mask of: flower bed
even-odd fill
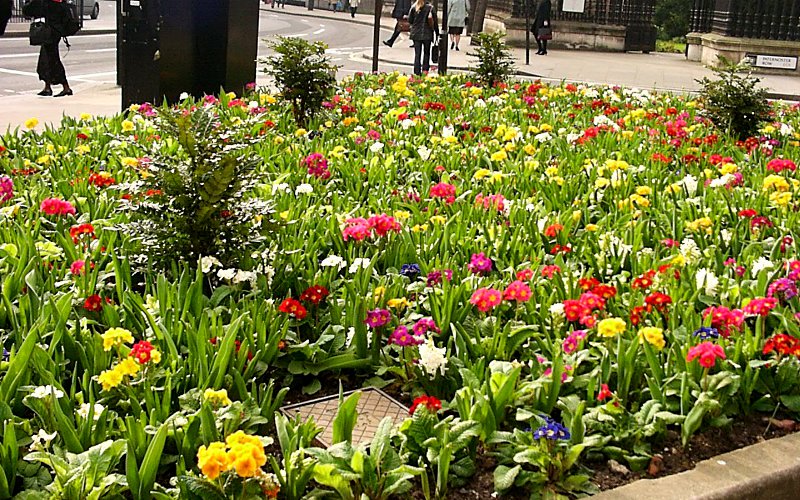
[[[797,297],[800,263],[796,255],[800,109],[777,104],[760,137],[737,142],[717,132],[687,97],[618,88],[521,83],[481,89],[462,76],[416,80],[394,74],[356,77],[343,83],[313,130],[296,129],[286,106],[267,93],[184,101],[173,110],[142,105],[111,119],[70,119],[40,134],[28,130],[0,137],[0,266],[2,272],[0,412],[4,421],[0,452],[0,500],[25,490],[28,498],[45,497],[46,490],[60,498],[227,498],[342,496],[442,498],[488,472],[500,494],[574,495],[594,491],[586,464],[613,459],[634,471],[646,468],[668,433],[688,443],[694,434],[762,414],[794,418],[800,411],[800,304]],[[284,400],[337,392],[339,383],[351,387],[381,386],[411,408],[411,417],[396,426],[383,422],[369,448],[350,446],[357,395],[342,401],[331,449],[314,448],[315,424],[287,419],[275,412]]]

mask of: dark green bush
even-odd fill
[[[706,78],[697,81],[702,85],[700,96],[704,114],[719,128],[740,139],[744,139],[755,134],[761,122],[768,119],[769,107],[766,97],[766,90],[758,86],[760,80],[752,75],[750,66],[746,64],[735,64],[724,58],[720,58],[721,63],[718,68],[712,69],[719,79],[713,80]]]
[[[325,54],[327,45],[322,42],[312,43],[297,37],[278,37],[278,41],[269,44],[276,54],[265,59],[266,67],[263,71],[273,78],[283,98],[290,103],[296,124],[301,127],[306,127],[308,123],[322,108],[322,104],[332,93],[336,83],[336,72],[339,66],[333,65]]]
[[[478,47],[475,52],[467,55],[478,59],[478,63],[474,70],[481,83],[488,86],[492,86],[507,79],[514,72],[514,64],[511,52],[504,40],[505,34],[498,32],[492,33],[481,33],[475,36]]]

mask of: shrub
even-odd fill
[[[767,102],[765,89],[757,86],[760,80],[752,75],[750,67],[745,63],[735,64],[726,58],[720,57],[721,67],[712,69],[719,79],[713,80],[706,78],[697,81],[702,85],[700,96],[703,106],[704,113],[716,126],[737,137],[741,140],[753,135],[757,130],[759,123],[767,119],[770,107]],[[739,74],[743,71],[748,71],[745,75]]]
[[[296,37],[279,37],[277,42],[273,42],[269,45],[277,54],[263,60],[268,65],[263,71],[273,77],[284,99],[290,103],[295,121],[299,127],[306,127],[309,121],[321,110],[323,101],[331,94],[335,86],[337,66],[331,63],[325,52],[327,45],[322,42],[312,43]]]
[[[468,55],[478,59],[477,67],[474,70],[480,81],[485,85],[492,86],[508,78],[513,72],[513,60],[510,49],[504,41],[505,33],[496,32],[494,33],[481,33],[475,37],[479,45],[475,52]]]
[[[263,241],[263,228],[268,227],[268,216],[271,212],[269,202],[247,196],[257,182],[255,169],[261,161],[250,149],[252,140],[220,125],[212,107],[203,107],[191,111],[180,109],[160,109],[155,120],[161,132],[162,142],[172,147],[156,147],[149,156],[149,160],[140,165],[142,180],[134,183],[129,206],[133,220],[121,227],[138,245],[140,254],[136,262],[167,270],[176,262],[197,263],[200,256],[213,256],[226,266],[235,264],[246,251]],[[244,122],[241,130],[249,130],[250,125]]]

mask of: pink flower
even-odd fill
[[[345,227],[342,231],[343,239],[347,242],[350,238],[361,241],[370,236],[371,230],[369,223],[365,218],[352,218],[345,221]]]
[[[792,161],[788,159],[779,159],[777,158],[770,161],[767,165],[767,170],[772,172],[779,173],[785,170],[789,170],[793,172],[797,169],[796,164]]]
[[[84,274],[85,270],[85,260],[76,260],[71,264],[70,269],[70,273],[74,276],[78,276]]]
[[[549,279],[553,279],[554,274],[562,272],[560,266],[556,265],[547,265],[542,268],[541,272],[541,276]]]
[[[522,281],[517,280],[508,285],[508,286],[505,290],[503,296],[504,300],[510,301],[513,300],[519,302],[525,302],[529,301],[532,295],[530,287]]]
[[[442,182],[430,187],[430,196],[434,198],[440,198],[445,200],[449,204],[455,202],[456,188],[454,185]]]
[[[391,318],[391,314],[388,310],[382,309],[376,309],[371,311],[367,311],[367,316],[364,322],[368,327],[373,328],[378,328],[384,326],[390,322]]]
[[[320,179],[328,179],[331,174],[328,168],[328,162],[322,154],[318,153],[312,153],[303,160],[303,164],[307,167],[308,174]]]
[[[390,334],[389,343],[402,347],[418,345],[424,342],[421,338],[417,338],[409,332],[407,327],[400,325]]]
[[[772,296],[767,298],[757,298],[753,299],[745,306],[742,309],[745,314],[752,315],[758,315],[764,317],[768,315],[770,311],[778,305],[778,300]]]
[[[14,194],[13,186],[13,182],[11,178],[4,175],[0,177],[0,203],[5,202],[13,198]]]
[[[372,228],[379,237],[387,235],[390,231],[399,232],[402,228],[399,222],[393,217],[383,214],[376,215],[369,218],[368,223],[369,227]]]
[[[576,330],[571,333],[568,337],[563,340],[562,344],[562,348],[565,354],[571,354],[577,350],[580,346],[580,344],[587,336],[586,330]]]
[[[501,304],[502,300],[502,293],[498,290],[490,288],[480,288],[474,292],[470,299],[470,303],[474,305],[482,312],[487,312]]]
[[[717,358],[722,359],[727,359],[723,349],[720,345],[710,342],[703,342],[689,349],[686,360],[690,362],[697,359],[701,366],[705,368],[710,368],[714,366]]]
[[[70,202],[56,198],[47,198],[41,202],[40,209],[43,212],[48,215],[75,215],[76,211],[74,207]]]
[[[475,274],[488,274],[492,269],[492,260],[485,255],[486,254],[482,252],[477,254],[472,254],[470,264],[468,265],[468,269]]]
[[[434,320],[430,318],[421,318],[413,327],[413,331],[414,335],[418,336],[422,336],[431,331],[439,335],[440,330],[437,326]]]
[[[480,192],[475,199],[475,206],[481,206],[487,210],[493,208],[500,212],[502,212],[505,208],[505,199],[502,194],[484,195]]]

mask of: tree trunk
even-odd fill
[[[470,25],[468,28],[468,33],[472,35],[482,32],[486,11],[488,4],[488,0],[475,0],[472,4],[472,11],[470,15]]]

